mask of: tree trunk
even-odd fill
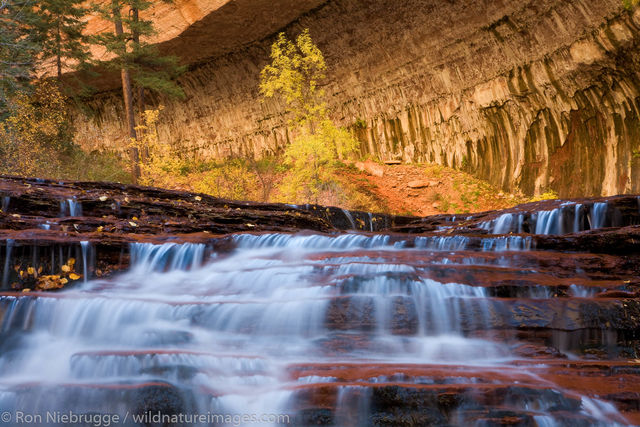
[[[138,94],[137,101],[138,107],[138,111],[140,123],[144,123],[145,103],[145,96],[144,87],[140,86],[137,89]],[[132,33],[132,37],[135,48],[139,48],[140,44],[140,32],[134,29]],[[132,8],[131,12],[134,23],[136,26],[139,22],[139,12],[138,8]],[[145,146],[142,148],[141,159],[143,163],[147,161],[149,157],[149,152],[148,147]]]
[[[62,50],[61,46],[62,44],[61,27],[60,19],[59,17],[57,24],[57,41],[56,39],[57,45],[56,47],[57,51],[56,60],[57,70],[58,82],[60,82],[62,77]]]
[[[121,73],[123,96],[129,134],[132,143],[134,143],[137,139],[135,127],[135,118],[133,108],[133,101],[131,79],[129,71],[126,67],[122,67]],[[130,154],[132,165],[132,180],[136,184],[140,176],[139,155],[137,147],[132,145],[130,149]],[[120,7],[114,3],[113,12],[115,27],[116,36],[122,36],[124,32],[120,11]],[[126,51],[126,43],[124,48]]]

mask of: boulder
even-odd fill
[[[365,162],[356,162],[355,165],[358,170],[371,174],[371,175],[380,177],[384,176],[384,167],[381,165],[370,161]]]
[[[410,181],[407,185],[409,188],[416,189],[426,188],[430,186],[432,182],[425,180],[412,180],[414,181]]]

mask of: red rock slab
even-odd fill
[[[583,395],[615,402],[619,409],[626,412],[640,411],[640,391],[637,386],[640,382],[640,361],[636,363],[623,360],[594,362],[595,361],[569,361],[556,359],[538,361],[520,360],[507,363],[501,367],[480,367],[456,365],[385,364],[372,362],[348,363],[320,363],[289,366],[288,371],[293,378],[311,376],[334,377],[336,382],[323,383],[319,386],[332,385],[368,385],[372,378],[386,377],[387,381],[381,380],[374,384],[383,385],[394,385],[402,384],[406,387],[429,388],[452,388],[468,386],[474,388],[487,386],[512,385],[516,383],[519,387],[548,388],[563,390],[573,395]],[[418,385],[411,381],[420,378],[432,379],[436,384]],[[449,384],[453,380],[458,384]]]
[[[331,407],[335,402],[336,397],[340,389],[347,387],[357,387],[373,389],[383,389],[393,387],[403,388],[421,391],[429,391],[456,395],[471,392],[476,396],[486,405],[495,406],[500,405],[494,399],[498,395],[512,387],[524,388],[534,390],[554,390],[551,384],[503,384],[499,383],[493,384],[489,383],[473,384],[417,384],[394,381],[383,383],[376,383],[364,381],[353,381],[355,382],[334,383],[302,384],[289,387],[308,396],[334,399],[332,402],[323,402],[322,407]],[[568,391],[566,394],[575,399],[579,399],[580,395]]]
[[[465,406],[472,400],[475,404],[470,408],[479,407],[466,416],[472,416],[476,410],[479,415],[486,412],[497,415],[504,412],[523,412],[520,399],[524,402],[530,399],[543,399],[554,408],[552,412],[554,416],[560,415],[566,418],[581,417],[581,396],[587,395],[602,399],[605,396],[596,396],[593,390],[588,390],[564,388],[539,377],[539,382],[493,384],[484,382],[469,384],[416,384],[393,381],[382,383],[374,383],[363,381],[298,385],[294,388],[296,392],[295,403],[300,409],[335,408],[342,389],[352,386],[356,392],[362,393],[370,389],[377,404],[381,404],[393,412],[417,411],[421,413],[442,405],[441,411],[447,412],[466,401]],[[638,410],[622,407],[621,412],[624,419],[618,419],[619,422],[632,422]],[[619,398],[624,397],[619,395],[606,395],[617,403]],[[540,415],[539,411],[530,415]],[[496,419],[505,419],[502,415]],[[362,395],[369,400],[369,395]]]
[[[375,260],[383,260],[384,263],[409,265],[418,268],[424,267],[446,271],[450,268],[472,271],[485,269],[490,272],[508,272],[525,276],[535,274],[542,274],[574,280],[599,280],[603,281],[628,280],[639,281],[638,276],[640,272],[635,258],[595,254],[575,254],[540,251],[483,252],[475,250],[443,251],[419,250],[384,250],[356,249],[347,253],[323,252],[311,254],[307,259],[315,261],[324,261],[331,266],[332,259],[346,256],[368,258]],[[447,264],[442,264],[446,258]],[[475,264],[469,264],[471,259]]]
[[[424,377],[440,381],[444,384],[450,378],[468,379],[471,384],[475,378],[484,384],[511,384],[515,381],[520,381],[526,383],[531,381],[531,376],[515,367],[506,366],[502,367],[486,367],[463,365],[434,365],[368,362],[364,361],[359,363],[346,363],[342,362],[330,363],[314,363],[289,366],[287,370],[294,379],[309,376],[332,377],[336,378],[337,382],[352,383],[359,381],[366,382],[372,378],[381,377],[390,378],[389,382],[393,382],[392,377],[400,375],[407,378],[406,384],[412,384],[411,378]]]

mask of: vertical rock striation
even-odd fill
[[[554,188],[561,196],[607,195],[640,191],[640,159],[633,152],[640,149],[638,46],[640,35],[640,11],[626,12],[618,0],[526,0],[518,3],[504,0],[404,0],[333,0],[306,2],[295,17],[287,1],[272,2],[272,16],[280,8],[289,12],[260,31],[241,32],[238,25],[222,26],[222,6],[201,19],[217,25],[193,24],[198,37],[189,36],[189,29],[162,45],[175,53],[201,51],[221,37],[226,42],[206,60],[189,54],[193,65],[181,81],[189,97],[183,102],[162,101],[167,107],[159,130],[161,137],[199,155],[220,158],[232,155],[261,155],[279,150],[288,141],[281,106],[277,102],[260,103],[258,93],[259,70],[267,61],[274,30],[282,29],[293,35],[308,27],[327,58],[330,80],[328,86],[334,120],[353,127],[362,141],[362,152],[381,159],[434,162],[467,170],[508,191],[519,189],[530,195]],[[88,147],[124,138],[117,95],[108,91],[91,101],[96,114],[91,121],[78,121],[78,142]],[[232,16],[245,19],[248,27],[260,18],[247,2],[236,1]],[[236,45],[228,41],[236,36]]]

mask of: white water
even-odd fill
[[[353,230],[357,230],[357,228],[358,228],[350,211],[346,210],[347,209],[342,209],[343,214],[344,214],[348,221],[350,225],[350,229]]]
[[[82,216],[82,204],[74,199],[68,199],[66,200],[60,201],[60,216],[64,217],[66,216],[77,217]]]
[[[405,363],[504,368],[515,358],[507,345],[466,335],[466,327],[490,328],[491,319],[485,288],[454,283],[440,283],[420,276],[430,266],[422,259],[430,250],[463,251],[468,241],[462,237],[416,238],[414,249],[398,249],[404,245],[390,244],[390,236],[350,234],[337,235],[235,235],[236,251],[204,260],[205,246],[196,244],[134,244],[131,248],[131,269],[110,281],[91,281],[77,289],[42,298],[8,296],[0,297],[0,311],[3,315],[0,331],[8,338],[0,356],[0,408],[36,412],[52,410],[111,413],[137,410],[130,392],[113,386],[160,382],[173,384],[194,413],[289,413],[294,385],[331,382],[335,379],[318,376],[291,377],[286,368],[298,363],[356,363],[373,360],[381,364]],[[338,396],[337,422],[347,425],[367,424],[361,415],[367,412],[369,391],[345,385]],[[529,247],[524,238],[484,239],[483,250],[525,250]],[[608,420],[618,414],[601,402],[587,400],[583,411],[598,420]],[[343,301],[347,301],[351,315],[332,326],[330,318]],[[89,245],[83,244],[83,266],[90,265]],[[407,317],[395,322],[397,306]],[[356,345],[339,344],[344,334]],[[358,342],[364,324],[367,340]],[[400,254],[416,255],[405,259],[394,259]],[[554,418],[542,413],[540,422]],[[400,329],[412,325],[416,328],[407,332]],[[357,404],[358,414],[353,415],[352,406]]]
[[[523,214],[505,213],[493,220],[481,223],[480,228],[485,229],[494,234],[503,234],[529,232],[536,234],[547,235],[573,233],[610,226],[613,219],[608,217],[609,204],[601,202],[586,205],[570,203],[566,203],[555,209],[535,212],[528,218],[531,230],[525,230],[523,226],[526,218]]]
[[[2,288],[6,288],[8,284],[10,272],[10,269],[13,267],[11,263],[11,257],[14,244],[14,239],[7,239],[6,244],[6,252],[3,269],[2,278]]]

